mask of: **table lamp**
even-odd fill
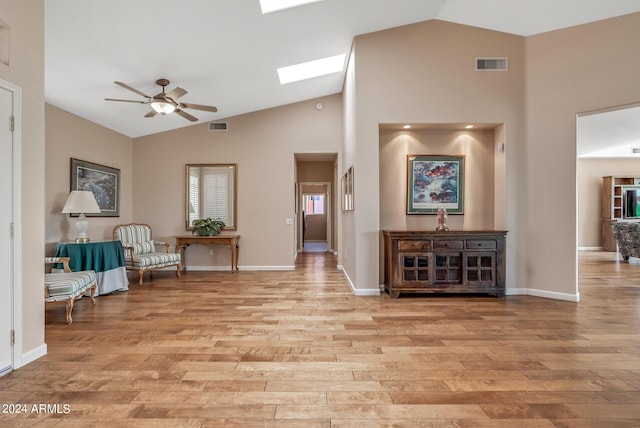
[[[76,213],[80,215],[76,223],[76,228],[78,232],[78,236],[75,241],[78,243],[86,243],[90,241],[87,232],[89,227],[89,223],[85,216],[85,213],[100,213],[101,211],[100,207],[99,207],[94,195],[91,191],[71,191],[63,208],[62,213]]]

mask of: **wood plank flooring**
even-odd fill
[[[399,297],[354,297],[331,255],[303,253],[294,272],[190,272],[178,279],[173,272],[159,272],[140,287],[134,282],[129,292],[100,297],[94,306],[86,298],[75,304],[73,325],[65,325],[63,306],[46,308],[46,339],[48,355],[0,379],[0,427],[328,427],[639,427],[640,419],[640,265],[616,261],[613,253],[580,253],[580,304],[526,296],[491,297],[415,296]],[[7,412],[10,404],[27,404],[26,413]],[[37,413],[32,405],[50,405]]]

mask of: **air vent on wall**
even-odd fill
[[[228,123],[226,122],[209,122],[209,131],[227,131],[228,129]]]
[[[475,71],[507,71],[508,67],[508,62],[507,58],[501,57],[503,58],[475,58]]]

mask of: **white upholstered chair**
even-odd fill
[[[181,264],[181,255],[178,253],[169,253],[169,243],[152,240],[152,228],[146,224],[131,223],[116,226],[113,231],[113,239],[121,241],[125,252],[125,262],[127,270],[135,270],[139,272],[139,284],[142,285],[144,272],[174,266],[177,268],[177,275],[180,276]],[[164,247],[164,251],[157,251],[158,247]]]
[[[67,324],[72,324],[72,312],[75,300],[89,292],[92,303],[95,304],[94,294],[97,286],[96,273],[92,270],[72,272],[69,266],[70,257],[45,257],[45,264],[63,264],[63,272],[57,272],[45,273],[45,303],[64,303],[66,307],[66,320]]]

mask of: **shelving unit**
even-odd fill
[[[603,191],[602,204],[602,232],[601,245],[604,251],[617,251],[616,243],[611,226],[612,223],[624,220],[623,213],[623,186],[630,185],[640,185],[640,177],[627,177],[605,176],[603,179],[602,193]]]

